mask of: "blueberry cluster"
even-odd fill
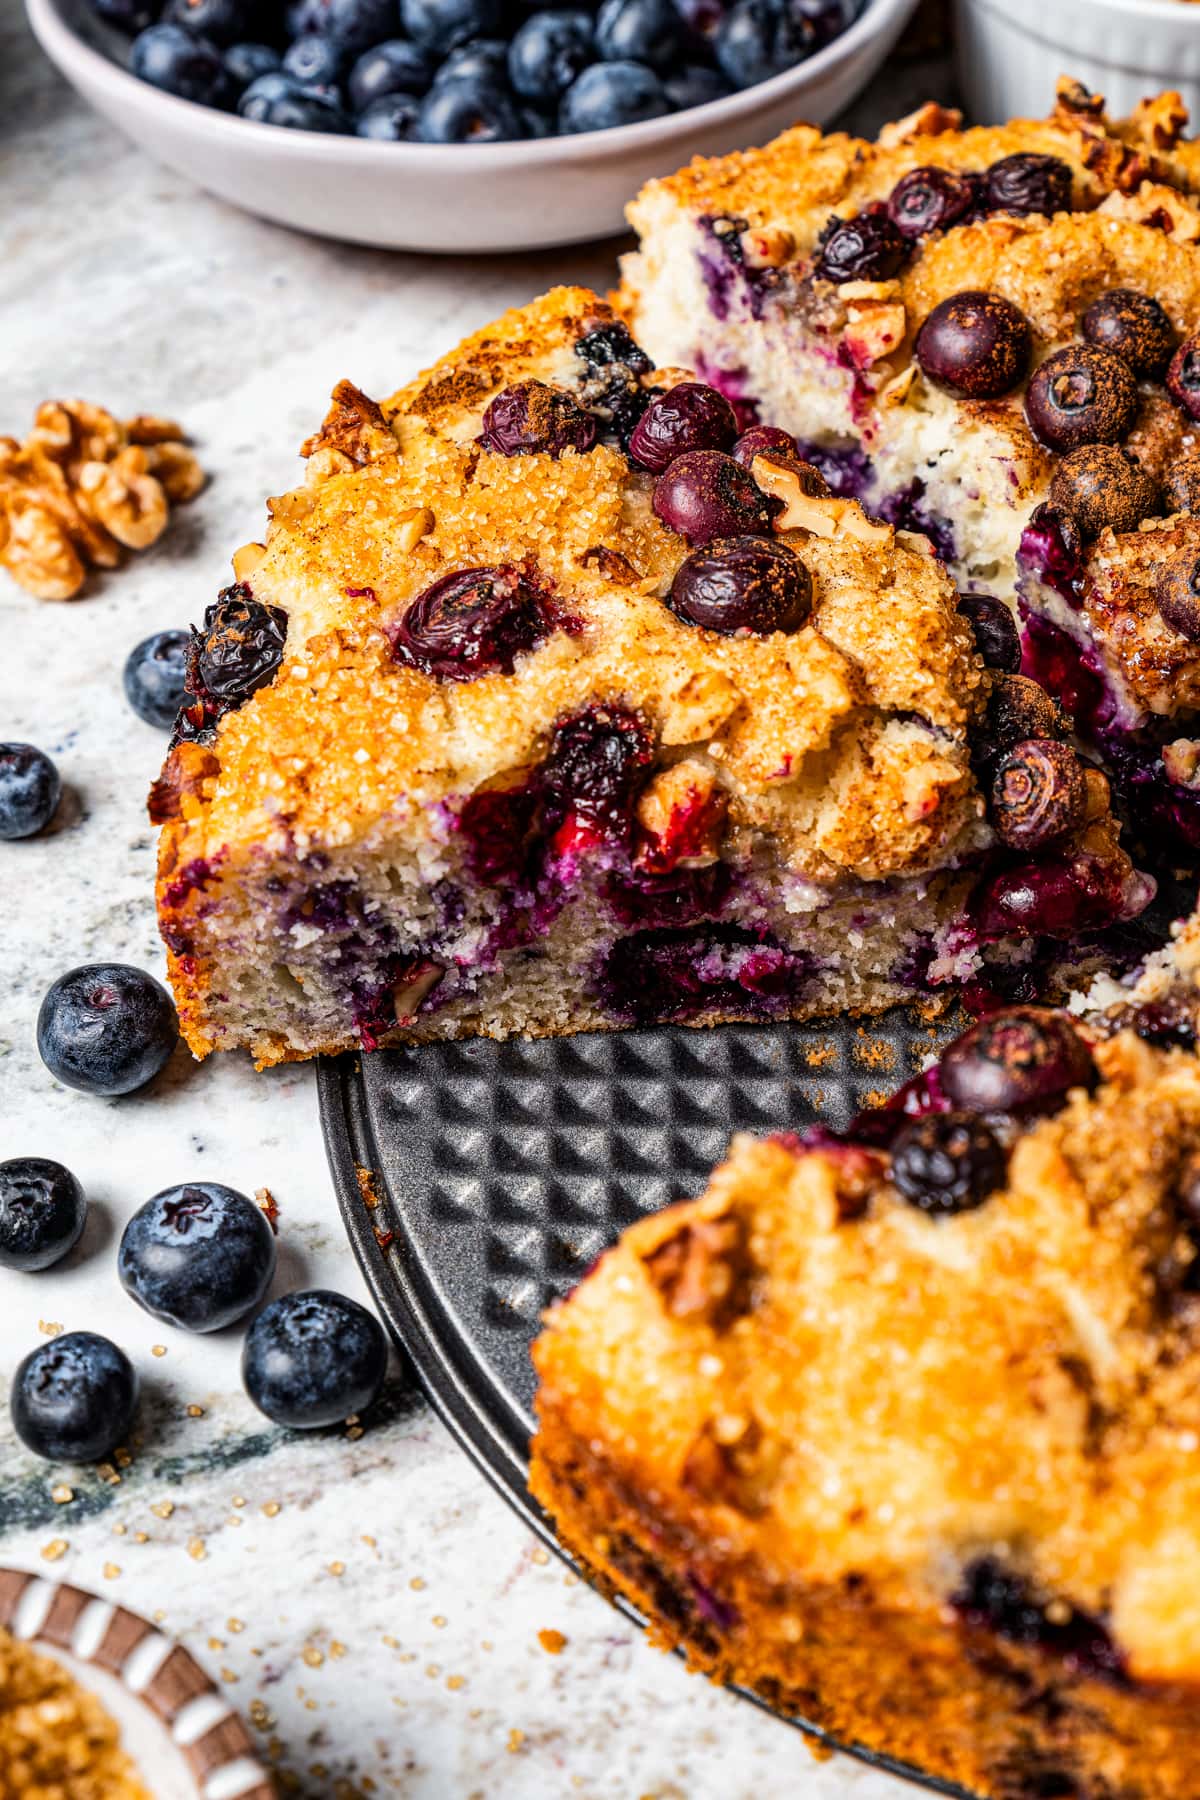
[[[600,0],[568,7],[544,6],[540,0],[295,0],[283,7],[266,0],[90,0],[102,20],[133,36],[129,65],[133,74],[177,96],[276,126],[393,141],[481,143],[584,132],[643,122],[726,96],[789,69],[843,33],[866,0]]]

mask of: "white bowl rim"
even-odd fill
[[[1088,0],[1090,11],[1137,22],[1175,23],[1186,30],[1200,24],[1200,5],[1188,5],[1182,0]],[[1052,22],[1039,27],[1036,34],[1041,41],[1067,47],[1063,40],[1053,35],[1056,28],[1053,0],[1043,10],[1043,17]],[[975,8],[1005,14],[1008,10],[1008,0],[965,0]]]
[[[715,129],[767,109],[794,88],[805,88],[813,78],[836,71],[904,14],[914,9],[917,0],[869,0],[853,25],[811,57],[776,76],[734,94],[649,121],[584,133],[475,145],[436,145],[382,142],[350,136],[279,128],[174,96],[137,77],[85,41],[63,18],[60,0],[24,0],[32,27],[42,46],[58,65],[85,69],[89,82],[118,104],[133,86],[144,104],[162,106],[193,133],[213,143],[255,145],[296,162],[402,168],[414,173],[435,168],[456,169],[464,176],[554,162],[559,156],[573,163],[594,156],[623,156],[694,131],[697,124]]]

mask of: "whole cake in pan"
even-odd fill
[[[152,804],[162,826],[158,906],[184,1033],[194,1052],[246,1045],[263,1064],[351,1047],[478,1033],[552,1033],[665,1019],[698,1023],[883,1007],[925,986],[971,978],[986,956],[1036,965],[1040,941],[1073,948],[1142,911],[1154,889],[1119,846],[1106,780],[1067,744],[1067,718],[1036,684],[1014,673],[1015,636],[1003,607],[962,606],[927,539],[865,515],[773,433],[740,434],[730,404],[682,368],[657,369],[609,309],[587,290],[563,289],[499,320],[381,405],[344,383],[308,454],[307,485],[272,501],[266,541],[237,552],[235,577],[193,637],[187,703]]]
[[[1200,1070],[1193,1054],[1152,1046],[1130,1031],[1090,1041],[1061,1014],[1027,1007],[994,1014],[959,1039],[887,1109],[865,1115],[844,1135],[737,1139],[705,1195],[637,1223],[548,1317],[534,1354],[540,1380],[532,1485],[568,1546],[606,1587],[632,1598],[662,1646],[683,1646],[693,1666],[754,1689],[779,1708],[995,1800],[1176,1800],[1195,1791],[1200,1719]]]
[[[762,149],[703,161],[647,186],[628,212],[642,243],[623,263],[622,311],[651,356],[693,367],[737,404],[744,423],[760,418],[789,431],[839,494],[860,497],[871,514],[928,532],[962,588],[1001,597],[1020,613],[1024,667],[1071,710],[1078,732],[1099,747],[1143,819],[1194,850],[1200,842],[1199,752],[1194,738],[1200,626],[1200,156],[1177,95],[1159,94],[1121,124],[1106,119],[1102,101],[1064,79],[1053,118],[963,131],[958,115],[931,104],[869,142],[798,126]]]

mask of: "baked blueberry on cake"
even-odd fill
[[[1062,701],[1146,822],[1194,849],[1200,842],[1200,748],[1193,737],[1200,666],[1200,156],[1177,95],[1162,94],[1117,125],[1079,84],[1063,81],[1052,120],[962,131],[958,115],[930,104],[871,143],[798,126],[761,150],[704,161],[646,187],[629,211],[642,247],[624,261],[623,311],[650,355],[693,367],[737,404],[743,425],[759,417],[792,433],[838,494],[858,496],[871,514],[928,532],[963,590],[1007,600],[1021,622],[1023,667]]]
[[[271,502],[267,539],[234,557],[235,577],[193,635],[186,706],[152,804],[163,826],[158,903],[183,1030],[194,1051],[248,1045],[263,1064],[346,1047],[472,1033],[548,1033],[666,1019],[697,1023],[882,1007],[920,987],[971,977],[985,954],[1028,962],[1046,938],[1073,946],[1140,912],[1153,891],[1118,845],[1105,779],[1068,746],[1064,713],[1013,668],[1011,624],[1002,609],[960,604],[926,539],[869,518],[772,433],[741,434],[729,402],[683,369],[658,369],[592,293],[561,289],[473,337],[411,386],[379,405],[344,383],[308,453],[308,484]]]
[[[961,1038],[889,1109],[863,1116],[846,1134],[738,1140],[704,1196],[636,1223],[548,1319],[534,1352],[540,1380],[532,1486],[569,1546],[607,1587],[631,1597],[663,1646],[683,1645],[695,1667],[753,1688],[779,1708],[997,1800],[1175,1800],[1195,1792],[1200,1736],[1200,1072],[1193,1054],[1156,1048],[1128,1032],[1090,1043],[1062,1014],[1025,1007],[992,1015]]]

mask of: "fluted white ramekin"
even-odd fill
[[[1179,90],[1196,127],[1200,127],[1200,5],[1191,0],[957,0],[958,57],[963,91],[973,120],[991,124],[1013,117],[1040,117],[1051,111],[1057,77],[1067,73],[1106,98],[1111,115],[1126,115],[1141,99],[1164,89]]]

